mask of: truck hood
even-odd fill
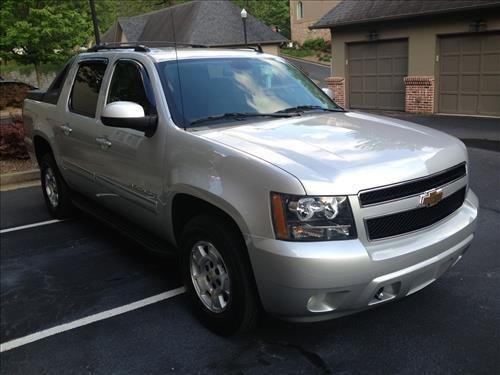
[[[199,130],[199,135],[264,160],[290,173],[300,180],[308,194],[356,194],[361,190],[395,183],[424,176],[435,173],[467,160],[466,148],[458,139],[438,131],[409,122],[358,112],[340,112],[334,113],[308,114],[298,117],[267,121],[233,127]]]

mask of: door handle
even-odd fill
[[[112,144],[113,143],[106,138],[104,137],[98,137],[95,139],[97,144],[100,145],[101,149],[105,150],[111,147]]]
[[[63,124],[65,125],[61,125],[60,127],[63,132],[66,136],[69,136],[71,134],[72,130],[72,128],[67,124]]]

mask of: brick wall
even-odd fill
[[[334,95],[334,99],[337,104],[343,107],[345,107],[345,79],[342,77],[329,77],[324,80],[329,88],[333,91]]]
[[[405,111],[413,113],[434,113],[434,96],[435,92],[434,83],[434,77],[430,76],[409,76],[404,78],[404,82],[406,87],[405,94]]]

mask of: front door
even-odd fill
[[[159,204],[163,183],[165,138],[159,128],[152,137],[146,137],[144,133],[133,129],[109,127],[104,125],[99,121],[97,132],[97,141],[100,146],[100,157],[101,161],[96,172],[96,180],[100,188],[99,201],[113,210],[121,213],[130,220],[144,224],[158,221]],[[120,101],[127,101],[136,103],[142,106],[146,115],[156,114],[155,100],[149,80],[149,76],[144,66],[137,61],[129,59],[121,59],[116,62],[107,92],[105,104]]]
[[[55,131],[58,141],[64,176],[68,183],[82,193],[93,196],[95,192],[94,172],[99,161],[98,148],[95,142],[97,127],[96,113],[102,81],[107,65],[107,60],[84,60],[79,62],[70,93],[68,104],[64,114],[64,121]]]

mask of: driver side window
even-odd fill
[[[154,114],[154,106],[146,91],[144,79],[146,74],[145,70],[141,68],[139,64],[133,61],[127,60],[122,60],[116,64],[108,93],[107,104],[118,101],[128,101],[136,103],[143,107],[146,116]]]

